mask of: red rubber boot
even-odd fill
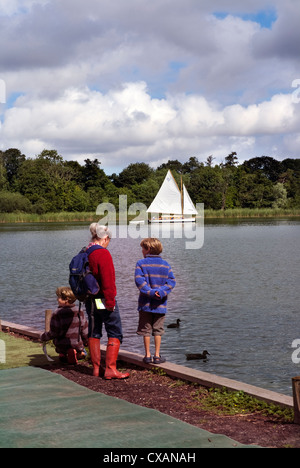
[[[101,357],[100,344],[100,340],[96,338],[89,338],[88,341],[90,355],[93,367],[93,376],[98,377],[99,377],[100,361]]]
[[[121,373],[117,371],[116,364],[120,346],[120,342],[119,339],[115,338],[109,338],[108,341],[106,353],[106,367],[104,377],[104,379],[110,380],[111,379],[124,379],[129,377],[131,375],[128,373]]]

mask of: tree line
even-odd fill
[[[108,202],[118,207],[119,195],[127,195],[128,205],[137,201],[149,206],[161,185],[169,168],[179,185],[181,176],[194,203],[204,203],[205,209],[222,210],[237,208],[300,208],[300,159],[286,159],[280,161],[268,156],[254,157],[240,164],[236,152],[229,154],[221,164],[212,165],[214,158],[210,155],[205,162],[200,162],[197,157],[190,157],[184,164],[177,160],[170,160],[155,169],[150,167],[147,163],[131,163],[118,174],[106,175],[99,160],[84,159],[84,166],[75,161],[65,161],[56,150],[44,150],[34,158],[27,158],[19,149],[12,148],[0,152],[0,212],[14,212],[18,211],[41,214],[49,212],[67,211],[72,212],[95,211],[99,203]]]

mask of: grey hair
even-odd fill
[[[90,225],[90,230],[92,237],[92,239],[97,239],[95,238],[101,239],[107,237],[112,238],[112,234],[108,226],[103,225],[99,225],[99,224],[95,222]]]

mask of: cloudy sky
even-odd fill
[[[0,1],[0,149],[19,148],[27,157],[33,157],[45,149],[56,149],[65,160],[99,159],[106,174],[118,172],[132,162],[148,162],[153,168],[170,159],[178,159],[183,162],[195,155],[202,162],[211,154],[220,163],[231,151],[236,151],[239,161],[265,155],[279,159],[300,157],[300,0],[4,0]]]

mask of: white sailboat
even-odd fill
[[[151,213],[151,218],[149,219],[149,223],[176,223],[195,222],[196,218],[192,215],[197,215],[197,211],[192,201],[184,184],[182,184],[181,191],[179,188],[170,170],[168,172],[155,198],[147,210],[147,213]]]

